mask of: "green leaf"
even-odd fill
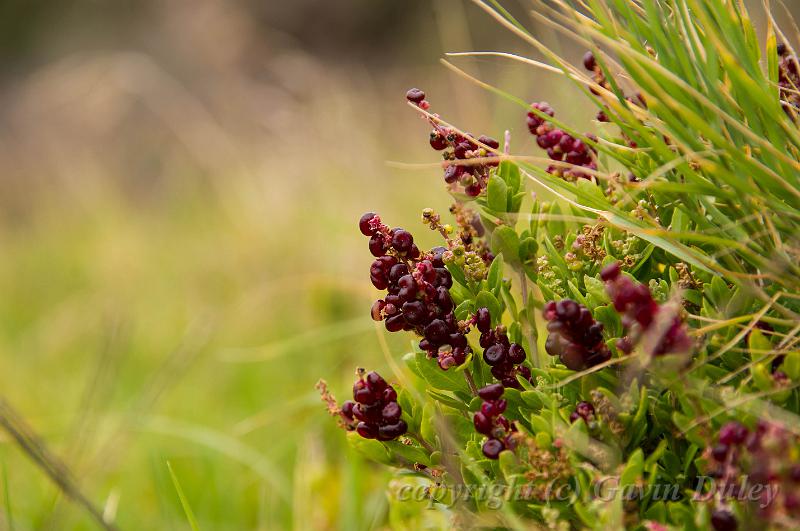
[[[587,293],[593,296],[599,301],[606,303],[610,300],[606,292],[604,283],[597,278],[584,275],[584,283]]]
[[[497,172],[505,183],[512,194],[516,194],[520,191],[521,185],[521,177],[519,167],[511,161],[501,161]]]
[[[552,435],[552,428],[551,423],[539,415],[533,414],[530,419],[534,434],[535,433],[543,432]]]
[[[502,253],[510,265],[518,265],[519,261],[519,249],[520,243],[516,233],[510,226],[502,225],[493,230],[491,244],[492,252],[496,255]]]
[[[474,301],[470,300],[466,300],[455,308],[454,312],[457,319],[462,320],[466,319],[470,315],[474,313]]]
[[[507,212],[508,197],[508,188],[504,180],[494,173],[489,179],[487,190],[487,199],[488,207],[493,211],[498,213]]]
[[[452,370],[442,370],[434,359],[427,359],[427,354],[418,351],[414,356],[418,375],[434,388],[452,392],[455,391],[468,391],[468,386],[462,374]]]
[[[378,441],[373,439],[366,439],[362,437],[355,432],[347,432],[347,440],[349,445],[356,451],[368,459],[380,463],[388,465],[392,465],[393,461],[385,446]]]
[[[175,474],[169,461],[166,462],[172,481],[189,524],[193,531],[198,531],[199,528],[194,514],[181,486],[180,482]]]
[[[487,276],[487,284],[490,290],[494,293],[499,293],[502,283],[503,263],[502,252],[499,255],[495,256],[489,268]]]
[[[787,376],[794,381],[800,380],[800,351],[792,351],[787,353],[781,367],[783,371]]]
[[[756,360],[762,359],[769,355],[773,350],[772,344],[770,342],[759,329],[753,328],[750,332],[748,340],[748,348],[750,352],[751,359]]]
[[[392,454],[397,455],[412,463],[419,463],[427,466],[431,466],[430,457],[425,450],[417,446],[409,445],[404,444],[398,441],[388,441],[383,443],[387,449]]]
[[[620,486],[623,487],[635,484],[637,479],[642,475],[644,467],[644,455],[641,448],[637,448],[631,455],[620,477]]]
[[[526,237],[521,241],[519,249],[519,257],[522,263],[526,263],[531,262],[531,263],[535,260],[537,251],[539,246],[537,241],[531,237]]]

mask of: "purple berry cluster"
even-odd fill
[[[735,498],[745,476],[750,485],[762,485],[761,499],[757,500],[760,516],[768,520],[794,524],[795,529],[800,522],[800,464],[791,462],[786,458],[797,453],[799,438],[776,423],[760,420],[752,431],[739,422],[731,421],[722,426],[718,433],[717,444],[707,449],[705,454],[711,465],[710,475],[718,480],[717,490]],[[718,508],[712,515],[712,526],[719,531],[737,529],[737,523],[732,513],[724,508]]]
[[[780,58],[778,66],[779,82],[778,81],[781,102],[785,112],[791,116],[795,116],[800,110],[800,96],[797,92],[797,87],[800,86],[800,72],[798,69],[798,58],[790,54],[788,48],[784,43],[778,45],[777,52]]]
[[[488,437],[482,448],[483,454],[490,459],[498,459],[499,455],[503,450],[514,448],[512,435],[517,429],[501,414],[506,410],[507,404],[506,400],[501,398],[505,390],[503,384],[491,384],[478,390],[478,396],[484,400],[480,410],[474,414],[473,420],[476,431]]]
[[[587,51],[583,58],[583,65],[587,71],[592,72],[594,82],[601,87],[608,91],[612,90],[610,83],[608,82],[594,55],[591,51]],[[638,92],[635,99],[627,95],[625,98],[631,104],[647,108],[646,102],[643,96]],[[596,118],[600,122],[611,122],[606,112],[607,107],[603,110],[598,111]],[[637,148],[637,143],[633,140],[623,133],[623,137],[630,148]],[[591,92],[597,96],[600,92],[592,86]]]
[[[603,339],[604,325],[596,321],[589,310],[584,306],[570,299],[564,299],[557,302],[552,300],[546,304],[543,310],[544,319],[548,321],[547,328],[549,333],[545,345],[546,352],[552,356],[558,356],[563,364],[568,368],[576,371],[583,370],[607,361],[611,358],[611,354]]]
[[[657,316],[662,308],[653,298],[649,289],[646,285],[635,282],[622,274],[619,262],[615,262],[605,267],[601,272],[601,278],[606,284],[606,291],[611,298],[615,309],[622,315],[622,324],[630,331],[628,336],[621,339],[617,342],[617,348],[621,351],[626,353],[631,351],[635,343],[634,339],[643,335],[655,324]],[[680,316],[676,314],[671,319],[666,329],[659,337],[657,343],[652,349],[652,355],[660,355],[671,353],[687,352],[693,345]]]
[[[462,364],[471,351],[465,334],[467,330],[461,330],[453,312],[454,304],[449,291],[453,281],[443,262],[444,247],[438,247],[424,254],[419,251],[411,234],[400,228],[389,229],[376,213],[366,213],[361,218],[359,225],[361,232],[370,238],[369,249],[376,258],[370,268],[370,279],[377,289],[387,291],[387,295],[373,304],[371,311],[372,318],[377,321],[384,320],[387,331],[394,332],[402,330],[413,331],[423,338],[418,346],[432,358],[437,358],[440,367],[445,370],[453,366]]]
[[[367,439],[375,439],[386,441],[394,439],[406,433],[407,427],[405,421],[401,419],[402,411],[397,401],[397,394],[394,388],[385,381],[378,373],[373,371],[367,374],[366,377],[360,376],[353,386],[353,401],[348,400],[342,404],[341,415],[351,423],[357,422],[355,429],[360,436]]]
[[[531,370],[523,364],[527,356],[523,347],[516,343],[511,343],[504,328],[500,326],[491,329],[491,317],[487,308],[479,308],[474,318],[475,325],[481,333],[480,340],[480,346],[484,348],[483,359],[491,368],[491,373],[504,387],[521,388],[517,375],[521,376],[527,380],[531,381]]]
[[[582,401],[577,404],[575,409],[570,415],[570,422],[573,423],[579,419],[583,419],[587,424],[594,420],[595,412],[595,408],[590,402]]]
[[[536,136],[536,142],[541,148],[546,150],[549,158],[556,161],[563,161],[577,167],[567,168],[557,165],[548,166],[547,172],[574,182],[577,178],[591,179],[591,175],[577,168],[582,167],[592,170],[597,170],[596,150],[579,139],[577,139],[561,129],[554,127],[552,123],[532,111],[527,113],[527,125],[531,134]],[[532,108],[552,117],[555,113],[552,107],[547,102],[540,102],[531,104]],[[593,140],[598,140],[593,134],[586,135]]]
[[[483,135],[476,138],[469,133],[461,134],[454,130],[440,124],[436,114],[434,119],[429,120],[433,128],[429,140],[431,147],[435,150],[443,152],[443,157],[446,162],[444,176],[445,181],[454,191],[459,184],[463,189],[464,193],[471,197],[477,197],[486,187],[488,182],[490,169],[499,165],[495,152],[499,147],[499,142],[493,138]],[[426,110],[431,107],[425,98],[425,93],[418,89],[410,89],[406,95],[407,100]]]

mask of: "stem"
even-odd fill
[[[117,529],[115,525],[106,521],[100,508],[94,505],[79,488],[71,472],[62,461],[50,452],[38,434],[33,431],[22,418],[4,399],[0,397],[0,425],[17,444],[22,452],[28,456],[38,468],[40,468],[59,489],[66,496],[86,510],[101,528],[107,531],[113,531]]]
[[[527,317],[525,322],[526,332],[530,350],[531,350],[531,358],[536,368],[540,368],[540,362],[538,352],[538,347],[533,337],[531,321],[532,317],[526,313]],[[528,307],[528,294],[527,277],[524,270],[520,270],[520,279],[522,294],[522,301],[526,311]]]
[[[405,436],[412,438],[418,442],[422,446],[431,454],[436,451],[432,446],[428,443],[418,434],[414,432],[407,432]]]
[[[467,382],[473,395],[478,396],[478,391],[472,375],[469,369],[466,369],[463,371],[465,379]]]

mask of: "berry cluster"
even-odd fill
[[[547,328],[549,333],[545,345],[546,352],[552,356],[558,356],[563,364],[568,368],[576,371],[583,370],[607,361],[611,358],[611,354],[603,340],[603,324],[596,321],[589,310],[585,307],[570,299],[564,299],[557,302],[551,301],[546,304],[543,310],[544,318],[548,321]]]
[[[596,150],[579,139],[577,139],[561,129],[555,128],[551,122],[534,112],[527,112],[527,125],[531,134],[535,136],[538,146],[546,150],[549,158],[556,161],[563,161],[577,167],[565,168],[560,165],[552,165],[548,167],[547,172],[574,182],[577,178],[591,179],[591,175],[577,168],[582,167],[592,170],[597,170]],[[552,118],[555,114],[553,108],[545,102],[531,104],[532,108]],[[587,133],[587,138],[597,141],[596,136]]]
[[[456,222],[455,228],[449,224],[442,224],[440,216],[433,209],[427,208],[422,211],[422,222],[432,230],[438,231],[446,241],[448,249],[442,255],[443,260],[446,264],[455,266],[462,270],[467,280],[480,281],[485,279],[494,256],[484,238],[485,230],[478,214],[459,203],[454,203],[449,209]],[[455,237],[451,237],[455,231]]]
[[[477,197],[487,186],[490,168],[498,166],[496,151],[499,147],[499,142],[493,138],[483,135],[476,138],[469,133],[462,134],[441,124],[438,119],[438,114],[429,120],[433,128],[429,140],[431,147],[435,150],[443,152],[443,158],[447,162],[444,173],[444,181],[455,191],[457,183],[469,197]],[[427,110],[430,106],[425,97],[425,93],[418,89],[410,89],[406,95],[407,100],[413,103],[422,109]]]
[[[664,331],[658,330],[659,336],[650,350],[653,355],[660,355],[671,353],[687,352],[693,345],[680,315],[667,316],[669,320],[657,327],[657,317],[663,308],[653,298],[649,288],[645,284],[637,283],[621,274],[621,267],[618,261],[605,267],[601,272],[601,278],[606,284],[606,291],[612,300],[616,311],[622,314],[622,323],[629,331],[629,335],[617,341],[617,349],[627,353],[631,351],[636,341],[649,331],[664,326]]]
[[[400,228],[390,229],[382,223],[379,216],[373,213],[362,215],[359,225],[362,233],[370,237],[370,250],[376,258],[370,269],[370,278],[376,289],[387,290],[387,295],[373,304],[371,311],[372,318],[377,321],[385,320],[385,328],[391,332],[403,330],[414,331],[423,338],[418,346],[433,358],[437,358],[441,368],[446,369],[464,363],[470,350],[465,334],[467,330],[461,330],[453,312],[454,306],[449,290],[452,285],[452,277],[444,266],[443,255],[447,250],[443,247],[438,247],[423,255],[419,250],[410,233]]]
[[[490,459],[497,459],[503,450],[510,449],[514,447],[512,435],[517,429],[501,414],[506,410],[507,404],[506,400],[501,398],[505,390],[503,384],[491,384],[478,390],[478,396],[484,400],[480,410],[472,417],[476,431],[488,437],[482,448],[483,454]]]
[[[778,66],[780,99],[784,110],[789,116],[795,117],[800,109],[800,95],[797,91],[800,86],[800,72],[797,57],[790,54],[788,48],[784,43],[778,45],[777,52],[780,57]]]
[[[594,55],[591,51],[587,51],[583,58],[583,65],[585,69],[593,74],[593,81],[598,85],[608,91],[612,91],[611,86],[605,76]],[[646,102],[642,94],[638,92],[635,99],[629,96],[624,97],[631,104],[647,108]],[[596,118],[598,122],[611,122],[606,111],[607,109],[598,111]],[[623,137],[630,148],[637,148],[637,143],[633,140],[623,133]],[[593,87],[589,90],[596,95],[600,95],[599,91]]]
[[[358,434],[364,438],[385,441],[394,439],[406,433],[407,429],[406,422],[401,419],[402,411],[397,401],[397,394],[394,388],[385,381],[378,373],[373,371],[364,376],[359,373],[359,378],[353,385],[353,401],[348,400],[343,403],[341,409],[341,415],[351,423],[358,422],[355,428]]]
[[[587,424],[594,420],[595,414],[595,409],[593,405],[589,402],[581,401],[576,406],[575,410],[571,413],[569,418],[571,423],[573,423],[579,419],[583,419]]]
[[[764,487],[758,504],[761,518],[793,524],[796,529],[800,515],[800,464],[788,462],[787,455],[796,455],[798,438],[777,424],[761,420],[753,431],[736,421],[728,422],[720,428],[716,445],[707,449],[705,454],[711,464],[710,475],[718,480],[719,484],[716,490],[726,496],[736,498],[744,476],[748,483]],[[717,531],[735,530],[738,524],[732,513],[724,508],[717,508],[712,515],[712,525]]]
[[[481,333],[480,340],[480,346],[484,348],[483,359],[491,368],[492,375],[499,380],[504,387],[522,388],[516,376],[521,376],[530,382],[531,372],[527,366],[522,365],[527,356],[523,347],[516,343],[511,343],[504,328],[500,326],[491,329],[491,317],[487,308],[479,308],[474,318],[475,325]]]

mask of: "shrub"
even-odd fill
[[[390,332],[414,334],[416,349],[402,358],[411,373],[384,398],[385,381],[375,390],[359,376],[354,401],[329,408],[340,417],[354,448],[399,471],[390,493],[391,515],[411,527],[433,518],[422,507],[438,507],[451,524],[474,521],[488,526],[519,527],[534,521],[553,527],[747,529],[759,525],[795,528],[800,524],[800,393],[800,283],[800,133],[797,126],[799,63],[770,18],[763,52],[745,8],[739,2],[715,0],[630,1],[588,2],[584,10],[548,10],[537,13],[590,47],[580,69],[553,54],[495,2],[476,2],[494,18],[551,59],[552,67],[517,55],[505,57],[564,73],[597,108],[597,132],[581,133],[560,120],[558,111],[546,102],[528,102],[480,83],[520,106],[520,117],[544,153],[515,155],[493,138],[469,134],[441,118],[422,89],[408,90],[408,104],[430,121],[430,146],[443,154],[443,180],[454,199],[450,224],[427,208],[421,222],[442,235],[441,247],[419,250],[410,231],[389,227],[380,216],[369,212],[358,223],[374,257],[369,276],[381,295],[370,314]]]

